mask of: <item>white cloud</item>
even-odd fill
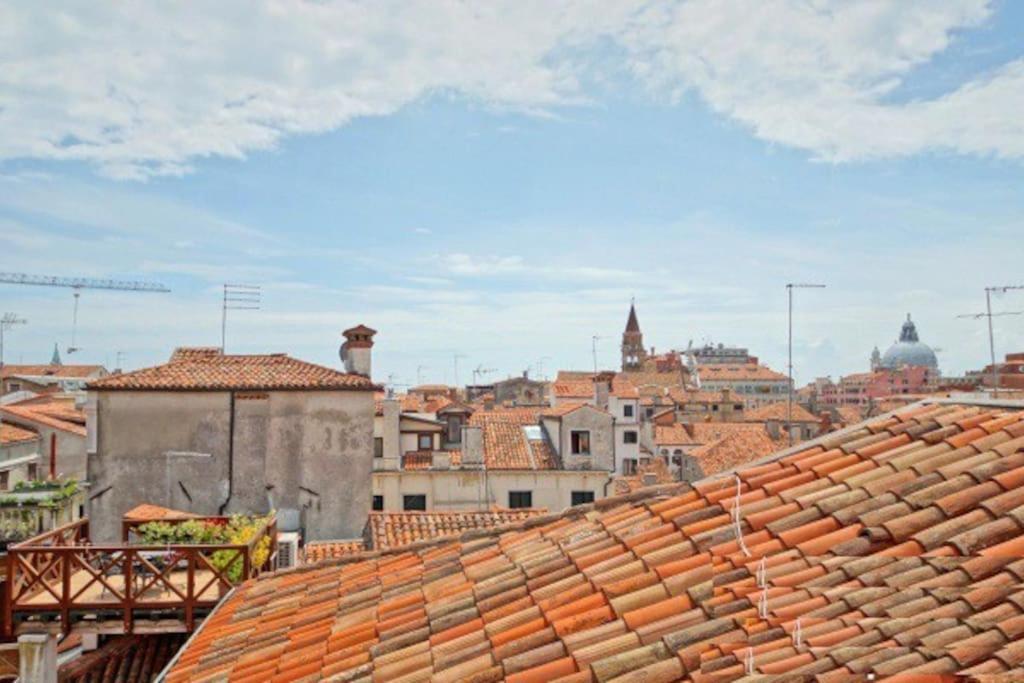
[[[188,173],[197,159],[212,156],[235,158],[274,147],[284,136],[332,130],[358,117],[386,115],[431,93],[449,91],[494,106],[550,115],[559,105],[593,100],[584,83],[611,83],[607,71],[624,65],[606,57],[609,45],[625,52],[625,69],[661,99],[694,91],[715,110],[748,127],[759,138],[808,150],[818,157],[837,161],[911,154],[930,149],[1019,158],[1024,151],[1024,61],[1011,62],[938,98],[904,103],[890,102],[913,71],[947,49],[958,31],[979,27],[992,13],[988,0],[842,0],[691,0],[687,2],[510,0],[483,4],[441,0],[395,3],[226,0],[188,5],[90,3],[56,11],[51,3],[11,3],[0,7],[0,158],[84,159],[117,179]]]

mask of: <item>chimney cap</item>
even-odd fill
[[[373,346],[373,338],[377,331],[363,324],[360,324],[341,332],[345,339],[344,347],[354,348],[358,347],[369,348]]]

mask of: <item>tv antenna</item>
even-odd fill
[[[473,370],[473,381],[474,385],[478,385],[482,376],[496,372],[496,369],[488,368],[484,368],[482,364],[477,366],[477,368]]]
[[[259,285],[224,283],[223,288],[221,337],[221,354],[225,353],[226,347],[226,334],[227,312],[231,310],[259,310],[261,303],[261,289]]]

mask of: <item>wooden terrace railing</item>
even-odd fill
[[[270,518],[246,544],[184,544],[152,545],[138,544],[92,545],[88,540],[88,519],[82,519],[10,547],[6,559],[7,577],[3,608],[3,632],[13,636],[16,619],[30,616],[59,617],[63,631],[69,633],[74,619],[87,615],[119,614],[123,621],[125,635],[132,632],[136,612],[160,612],[165,619],[171,612],[183,621],[188,632],[194,629],[197,611],[211,610],[235,584],[277,567],[276,518]],[[268,558],[257,567],[252,560],[263,537],[270,537]]]

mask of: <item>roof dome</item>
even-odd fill
[[[907,319],[902,326],[899,341],[888,348],[882,357],[880,367],[888,369],[896,369],[906,366],[922,366],[937,370],[938,366],[937,358],[933,350],[926,344],[920,341],[914,324],[908,314]]]

